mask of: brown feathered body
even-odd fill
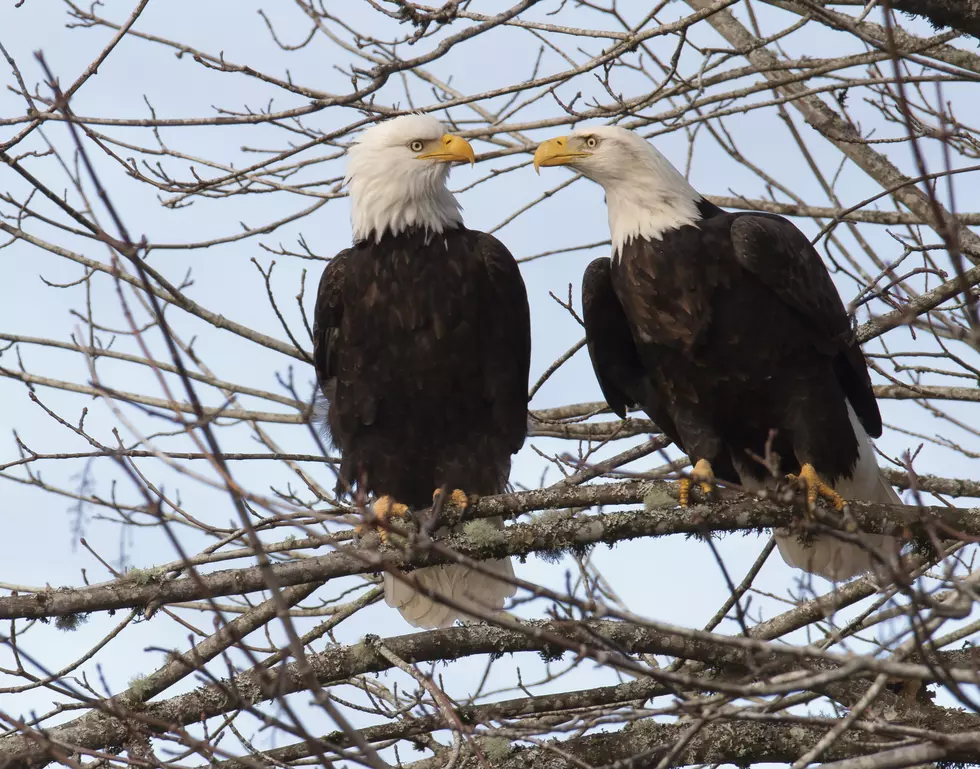
[[[336,256],[322,272],[314,318],[314,355],[319,384],[329,403],[326,421],[332,441],[341,452],[340,485],[346,489],[357,487],[378,497],[388,495],[416,510],[431,506],[434,489],[445,487],[480,495],[501,493],[507,484],[512,455],[520,449],[526,436],[530,332],[527,296],[517,263],[507,249],[493,237],[458,225],[435,235],[420,227],[359,242]],[[476,602],[482,608],[500,608],[514,587],[454,565],[419,570],[414,576],[453,600]],[[413,624],[428,627],[449,625],[459,613],[387,577],[387,600]],[[513,574],[509,559],[487,563],[488,567],[505,577]]]
[[[658,239],[634,238],[622,247],[615,260],[601,259],[590,264],[583,283],[583,307],[593,365],[607,401],[621,416],[629,405],[638,404],[693,460],[707,459],[720,479],[756,488],[771,481],[772,471],[760,460],[769,454],[779,475],[798,473],[803,462],[812,464],[845,498],[898,503],[898,496],[880,476],[869,437],[881,435],[881,419],[865,361],[843,305],[827,271],[805,236],[785,218],[764,214],[727,213],[701,199],[699,221],[665,231]],[[806,544],[785,532],[778,533],[779,550],[790,564],[833,579],[845,579],[869,569],[873,560],[865,549],[829,538]],[[871,544],[892,546],[888,538],[871,538]]]

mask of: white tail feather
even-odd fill
[[[884,575],[887,571],[879,568],[879,563],[868,549],[874,549],[879,555],[892,560],[898,556],[898,543],[893,537],[873,534],[862,534],[861,538],[867,547],[845,542],[832,536],[817,537],[803,545],[796,536],[783,528],[775,532],[776,543],[783,560],[789,565],[834,581],[843,581],[870,571]],[[876,461],[873,444],[848,402],[848,413],[859,444],[859,457],[851,477],[837,482],[833,488],[846,499],[891,504],[902,504],[900,497],[882,475]]]
[[[481,616],[501,610],[507,599],[515,594],[517,588],[513,583],[514,573],[511,558],[483,562],[482,566],[501,578],[485,575],[458,564],[448,564],[420,569],[412,573],[412,577],[425,589],[446,597],[456,603],[472,607],[472,615],[417,591],[411,586],[388,573],[384,575],[385,599],[388,606],[397,609],[406,621],[414,627],[429,629],[451,626],[457,618],[463,621],[479,621]],[[488,519],[499,527],[503,527],[501,519]]]

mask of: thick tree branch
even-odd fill
[[[690,723],[664,724],[644,720],[630,724],[621,731],[575,738],[532,748],[513,748],[493,769],[580,769],[584,766],[624,766],[655,767],[690,727]],[[750,765],[758,763],[790,764],[813,747],[825,733],[827,729],[802,724],[758,723],[734,723],[722,721],[701,728],[667,766],[700,765]],[[862,769],[919,764],[938,759],[973,762],[979,758],[980,739],[969,733],[947,747],[934,749],[932,743],[925,743],[926,750],[905,749],[905,763],[880,764],[874,760],[860,764]],[[823,758],[836,761],[863,756],[875,756],[892,744],[904,744],[859,732],[852,732],[844,735],[825,751]],[[441,757],[408,764],[405,769],[438,769],[445,760]],[[468,756],[457,765],[463,769],[479,769],[480,765],[474,757]]]
[[[677,508],[672,501],[677,489],[664,482],[626,482],[501,495],[480,499],[466,511],[466,518],[513,517],[537,510],[637,503],[646,500],[650,507],[644,510],[571,517],[547,517],[530,523],[514,524],[490,538],[482,530],[472,538],[465,533],[447,538],[443,544],[460,555],[477,560],[586,548],[644,537],[656,537],[677,534],[706,536],[714,532],[754,531],[799,523],[793,505],[737,494],[728,499],[687,509]],[[33,594],[0,598],[0,619],[55,616],[179,602],[265,590],[264,574],[257,566],[147,584],[134,584],[121,581],[94,588],[47,590]],[[448,556],[428,549],[424,543],[411,540],[406,551],[355,546],[337,548],[335,553],[282,563],[271,566],[281,586],[328,580],[387,569],[412,569],[452,561]],[[936,524],[969,536],[980,536],[980,518],[974,510],[940,507],[905,507],[853,502],[851,512],[855,523],[861,530],[875,533],[903,531],[926,536]],[[446,515],[445,523],[456,523],[454,516]]]
[[[780,673],[819,658],[811,686],[882,672],[923,681],[933,680],[928,666],[864,658],[754,640],[680,629],[654,622],[649,628],[622,621],[584,622],[513,623],[513,629],[481,624],[386,638],[383,645],[408,664],[486,654],[537,652],[553,657],[570,651],[588,657],[603,655],[612,662],[621,654],[660,654],[707,663],[711,668],[725,670],[725,676],[694,676],[647,667],[648,685],[606,690],[606,695],[624,696],[624,700],[644,699],[671,691],[676,685],[713,690],[752,693],[790,691],[806,683],[802,678],[784,685],[744,684],[731,677],[742,671],[758,679],[761,670],[778,679]],[[161,702],[138,707],[122,699],[99,703],[100,709],[45,733],[48,740],[70,751],[78,746],[98,751],[125,739],[129,718],[137,718],[153,729],[155,724],[185,726],[307,688],[307,683],[298,665],[291,663],[275,669],[243,673],[219,685],[206,686]],[[331,648],[306,657],[320,685],[327,685],[356,676],[390,669],[393,663],[375,651],[375,642],[369,639],[356,645]],[[23,766],[44,756],[44,748],[28,736],[14,735],[0,739],[0,767]],[[971,668],[947,670],[947,674],[961,681],[976,681],[976,674]],[[497,716],[508,714],[505,705]],[[671,688],[665,688],[658,682],[667,682]],[[493,705],[481,708],[492,712]]]

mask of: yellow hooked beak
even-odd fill
[[[433,148],[417,156],[417,159],[433,160],[441,162],[468,161],[472,166],[475,162],[475,154],[469,142],[461,137],[447,133],[437,142],[433,142]]]
[[[540,167],[564,165],[572,163],[577,159],[587,157],[592,153],[581,151],[572,150],[569,143],[573,141],[570,136],[560,136],[541,143],[537,148],[533,161],[536,172],[540,175]]]

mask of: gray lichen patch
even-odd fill
[[[128,687],[130,696],[130,704],[141,703],[145,700],[152,690],[151,681],[147,675],[138,674],[130,679],[128,683]]]
[[[477,741],[481,749],[492,766],[504,760],[510,755],[512,748],[510,741],[505,738],[492,736],[480,738]]]
[[[146,569],[136,568],[132,568],[125,572],[120,578],[121,581],[129,582],[141,586],[149,584],[158,580],[162,574],[162,570],[150,568]]]
[[[87,622],[89,617],[88,613],[74,613],[55,617],[55,627],[63,631],[74,631]]]
[[[605,528],[601,520],[596,518],[588,520],[582,521],[575,533],[575,541],[582,543],[593,543],[602,539],[605,532]]]
[[[678,503],[664,488],[652,488],[643,498],[643,504],[646,510],[664,509],[676,506]]]
[[[463,533],[476,547],[489,547],[498,545],[504,542],[506,538],[504,533],[500,528],[490,521],[482,519],[468,521],[463,527]]]
[[[566,508],[560,508],[556,509],[551,509],[542,511],[533,518],[533,522],[537,524],[548,525],[557,524],[569,519],[573,516],[573,511]]]

